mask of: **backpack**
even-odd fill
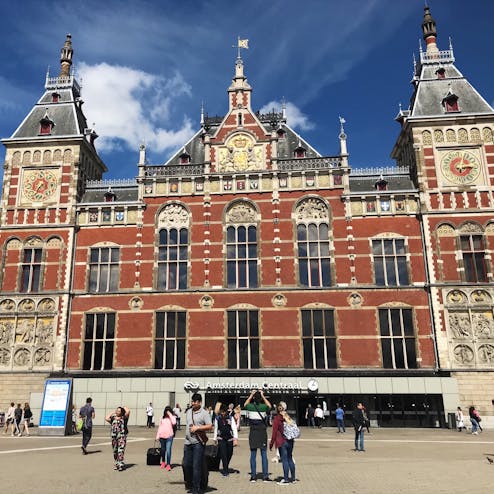
[[[289,423],[285,421],[283,424],[283,434],[286,439],[290,440],[299,438],[301,434],[299,429],[295,422]]]
[[[216,419],[218,424],[218,428],[220,435],[222,439],[227,441],[233,438],[233,434],[232,431],[231,426],[228,422],[228,420],[224,420],[222,416],[217,416]]]

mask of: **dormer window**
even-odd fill
[[[300,141],[299,140],[298,146],[295,148],[294,153],[294,157],[297,158],[304,158],[306,157],[306,153],[307,149],[302,146]]]
[[[116,194],[112,191],[111,186],[106,193],[104,195],[104,202],[115,202],[116,200]]]
[[[387,191],[388,189],[388,182],[381,177],[375,183],[375,189],[378,191]]]
[[[52,103],[58,103],[60,99],[60,94],[56,92],[53,92],[52,95]]]
[[[51,119],[48,114],[48,111],[46,111],[44,116],[43,117],[40,121],[40,129],[39,134],[42,135],[50,135],[52,132],[53,128],[56,124]]]
[[[446,72],[444,68],[442,67],[440,67],[436,72],[437,78],[440,79],[445,79],[446,77],[445,72]]]
[[[189,153],[184,149],[182,153],[179,157],[179,160],[180,164],[189,164],[191,161],[191,157]]]
[[[460,110],[458,103],[458,96],[451,92],[451,89],[450,92],[443,98],[442,103],[442,104],[446,113],[453,112],[459,112]]]
[[[282,129],[278,129],[277,134],[278,139],[281,140],[285,139],[286,135],[286,132]]]

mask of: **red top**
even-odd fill
[[[283,434],[284,428],[283,430],[283,425],[284,421],[281,415],[277,414],[273,420],[272,429],[272,435],[270,443],[270,449],[275,445],[277,449],[287,441]]]

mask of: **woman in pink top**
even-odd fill
[[[156,438],[159,439],[161,447],[161,464],[160,468],[169,471],[172,469],[171,464],[171,457],[172,445],[175,433],[174,428],[176,424],[176,418],[170,406],[166,406],[164,411],[163,416],[160,420]]]

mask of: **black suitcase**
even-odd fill
[[[204,456],[206,460],[207,466],[209,471],[218,471],[220,463],[220,456],[218,450],[218,446],[213,444],[205,446],[205,451]]]
[[[208,486],[209,473],[207,463],[206,456],[204,456],[203,459],[201,476],[200,487],[201,491],[206,491]],[[192,489],[192,478],[189,477],[182,463],[182,468],[183,472],[185,487],[188,491]]]
[[[146,464],[149,465],[160,465],[161,461],[161,449],[158,447],[156,447],[156,443],[155,441],[154,447],[150,448],[147,450],[146,459]]]

